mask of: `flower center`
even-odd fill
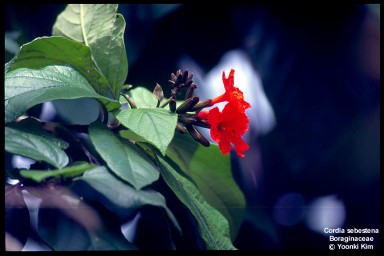
[[[220,122],[218,125],[218,129],[220,132],[224,132],[226,129],[224,124],[222,123],[224,122]]]

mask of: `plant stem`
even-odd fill
[[[119,94],[125,98],[132,109],[137,109],[137,107],[134,101],[127,95],[123,93],[121,93]]]
[[[161,108],[163,108],[168,105],[170,101],[175,97],[172,96],[166,100],[160,107]]]

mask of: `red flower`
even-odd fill
[[[230,73],[227,79],[225,76],[225,72],[223,71],[222,75],[222,79],[224,84],[225,89],[225,93],[213,99],[212,98],[211,106],[217,103],[226,101],[234,103],[236,106],[243,110],[244,110],[251,107],[249,103],[245,101],[243,96],[243,92],[238,89],[238,88],[234,86],[234,74],[235,70],[231,69]]]
[[[210,134],[212,139],[218,143],[219,147],[223,154],[229,153],[232,148],[232,144],[234,145],[236,152],[240,157],[244,157],[243,152],[249,149],[249,147],[246,143],[241,137],[248,129],[249,120],[244,111],[239,110],[239,106],[232,102],[227,103],[221,113],[217,107],[216,107],[208,111],[203,111],[198,114],[199,118],[207,121],[211,126]]]

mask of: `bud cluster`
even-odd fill
[[[198,96],[193,96],[194,92],[198,87],[192,80],[194,74],[190,74],[187,69],[183,71],[179,70],[175,73],[171,73],[170,81],[169,79],[168,81],[171,88],[171,97],[160,107],[164,107],[169,104],[170,110],[178,114],[178,120],[176,129],[179,133],[183,134],[187,131],[193,138],[201,144],[207,147],[210,145],[209,141],[194,127],[197,126],[206,128],[210,128],[210,126],[205,120],[201,120],[198,116],[198,112],[199,112],[204,108],[210,106],[211,102],[211,99],[200,101]],[[185,87],[186,90],[184,100],[177,108],[176,103],[177,98],[182,92]],[[154,93],[157,98],[161,101],[159,95],[159,84],[157,84]]]

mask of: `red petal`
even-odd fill
[[[240,136],[244,134],[248,129],[248,125],[249,121],[248,117],[246,115],[244,110],[240,109],[234,104],[230,102],[230,103],[226,104],[226,105],[223,110],[221,120],[222,125],[228,129],[234,130],[236,134],[240,135]]]
[[[232,90],[234,86],[234,71],[235,73],[234,69],[231,69],[230,73],[227,79],[225,76],[225,72],[223,70],[222,77],[223,83],[226,91],[228,92]]]
[[[244,152],[249,149],[249,145],[247,144],[246,143],[241,137],[239,137],[236,139],[237,140],[233,142],[235,147],[236,152],[240,157],[244,157],[243,151]]]
[[[217,126],[220,121],[222,120],[221,113],[218,108],[219,107],[216,107],[212,109],[208,112],[208,122],[213,126]]]
[[[224,138],[218,142],[219,147],[221,151],[224,155],[229,153],[232,148],[231,144],[230,144],[229,140],[226,139]]]
[[[211,126],[211,129],[210,134],[212,139],[218,142],[220,141],[221,133],[220,135],[219,127],[218,127],[221,120],[221,113],[218,108],[219,107],[214,107],[216,108],[211,109],[208,114],[208,122]]]
[[[243,93],[241,90],[235,87],[234,87],[231,93],[230,101],[236,102],[241,108],[246,109],[251,107],[249,103],[244,100]]]

